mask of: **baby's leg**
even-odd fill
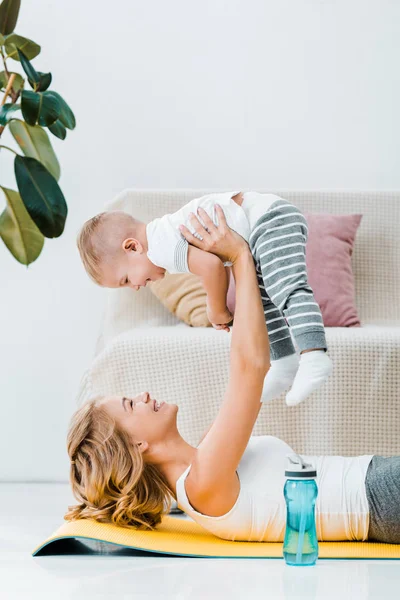
[[[277,398],[284,392],[289,389],[293,382],[298,368],[299,362],[287,323],[284,317],[277,307],[272,303],[265,290],[263,279],[261,273],[257,266],[257,277],[263,305],[270,346],[270,350],[271,366],[265,379],[262,393],[261,402],[267,402]]]
[[[257,277],[261,295],[268,332],[270,347],[270,352],[271,360],[275,361],[285,357],[296,353],[292,340],[288,325],[285,318],[280,310],[276,307],[268,296],[264,286],[262,275],[257,271]]]
[[[265,289],[274,304],[285,316],[301,353],[300,365],[292,388],[287,397],[287,403],[292,406],[307,398],[310,393],[319,388],[331,372],[331,361],[325,353],[326,341],[322,316],[307,280],[305,249],[308,227],[305,219],[300,210],[283,200],[274,203],[267,212],[258,222],[250,238],[250,245],[260,267]]]

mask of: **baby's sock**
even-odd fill
[[[271,361],[271,366],[265,378],[261,399],[261,402],[268,402],[277,398],[290,387],[295,377],[299,364],[299,359],[297,354],[292,354],[276,360]]]
[[[292,386],[286,397],[286,402],[288,406],[294,406],[300,403],[323,384],[330,374],[332,370],[332,361],[324,350],[316,350],[301,354],[299,367]]]

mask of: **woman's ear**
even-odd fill
[[[137,442],[137,447],[138,445],[139,450],[142,454],[148,450],[149,446],[148,442],[146,441],[140,441],[142,442]]]

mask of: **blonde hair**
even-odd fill
[[[98,397],[86,403],[74,413],[70,425],[67,441],[68,453],[71,461],[70,480],[73,493],[79,504],[68,507],[65,520],[88,519],[134,529],[154,529],[161,521],[162,515],[170,510],[172,497],[166,479],[157,466],[145,462],[137,445],[130,440],[128,434],[118,429],[115,421],[98,402],[104,398]]]
[[[114,258],[120,248],[120,244],[127,237],[136,235],[138,225],[141,223],[129,214],[122,211],[111,211],[99,213],[84,223],[77,237],[77,244],[80,255],[86,271],[90,277],[95,283],[100,284],[102,276],[101,265],[105,258]]]

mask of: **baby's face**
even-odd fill
[[[148,258],[146,252],[139,253],[133,251],[121,253],[120,257],[115,259],[112,264],[108,264],[103,267],[103,277],[101,283],[104,287],[116,288],[123,287],[129,287],[137,291],[142,287],[145,287],[149,281],[155,281],[163,278],[165,274],[165,269],[155,266]]]

